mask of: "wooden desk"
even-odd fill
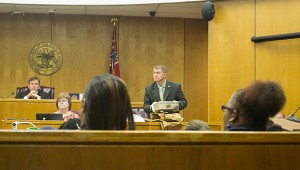
[[[36,119],[35,115],[37,114],[35,113],[42,112],[49,113],[57,111],[56,104],[56,99],[44,100],[46,99],[40,100],[34,100],[30,99],[26,100],[22,99],[0,99],[0,120],[7,118],[23,119],[24,118],[31,120],[35,120]],[[81,107],[81,101],[77,100],[73,100],[75,101],[72,101],[72,110],[77,110],[79,111]],[[139,108],[143,107],[143,102],[132,102],[132,107],[135,108]],[[5,128],[0,126],[0,130],[1,129]]]
[[[64,121],[54,120],[2,120],[1,125],[2,128],[3,126],[3,129],[12,129],[12,123],[16,121],[23,122],[29,122],[33,123],[36,127],[40,128],[46,126],[51,126],[55,128],[58,128],[63,122]],[[135,123],[136,127],[136,130],[161,130],[161,126],[159,122],[137,122]],[[208,124],[211,130],[221,130],[221,123],[215,122],[210,122],[206,124]],[[32,125],[28,124],[19,124],[18,127],[18,129],[25,129],[29,127],[32,127]],[[188,122],[183,122],[183,126],[184,125],[182,130],[184,130],[185,127]]]
[[[58,128],[62,123],[63,125],[63,120],[2,120],[1,123],[1,127],[2,125],[3,129],[12,129],[12,123],[17,121],[20,122],[30,122],[34,124],[37,128],[45,127],[46,126],[50,126],[54,128]],[[18,125],[18,129],[26,129],[30,127],[34,127],[30,124],[26,123],[24,124],[20,124]]]
[[[154,169],[179,170],[209,169],[216,170],[222,169],[229,170],[243,169],[247,170],[262,169],[274,169],[278,170],[295,169],[300,169],[300,163],[297,154],[300,149],[300,132],[229,132],[179,131],[68,131],[53,131],[47,130],[41,131],[19,130],[0,130],[0,152],[2,156],[0,162],[2,169],[41,169],[45,170],[60,169],[143,169],[150,170]]]

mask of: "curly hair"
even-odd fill
[[[269,118],[275,116],[283,107],[286,101],[286,98],[283,90],[279,84],[273,81],[256,81],[246,88],[238,90],[234,98],[235,107],[238,111],[239,116],[241,116],[245,118],[250,126],[254,126],[262,131],[266,128],[266,124]]]

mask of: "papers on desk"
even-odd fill
[[[275,123],[282,126],[282,128],[288,131],[300,131],[300,123],[295,122],[287,120],[288,119],[282,118],[272,118],[271,120]]]

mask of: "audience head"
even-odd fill
[[[33,91],[38,91],[38,90],[40,87],[40,80],[36,77],[31,77],[28,81],[28,87],[30,91],[35,90]]]
[[[134,123],[130,100],[125,83],[117,77],[110,74],[102,74],[104,75],[97,76],[92,79],[87,86],[84,95],[83,103],[82,108],[82,124],[81,128],[89,130],[125,130],[127,119],[128,123],[129,129],[134,130]]]
[[[71,97],[70,97],[68,93],[60,93],[58,97],[57,96],[56,105],[57,109],[59,110],[63,108],[68,108],[68,111],[70,111],[72,107]]]
[[[251,129],[258,130],[265,130],[268,119],[272,117],[278,113],[283,107],[285,103],[286,99],[285,95],[282,88],[279,84],[272,81],[256,81],[247,87],[239,90],[234,93],[233,94],[227,104],[228,105],[222,105],[222,109],[224,113],[223,119],[225,128],[229,125],[232,127],[245,127]]]
[[[200,120],[191,120],[186,126],[185,130],[197,130],[204,131],[209,130],[209,127],[208,126],[204,121]]]

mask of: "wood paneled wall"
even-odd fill
[[[1,14],[1,29],[0,34],[2,38],[1,45],[1,77],[2,83],[0,96],[4,96],[15,90],[15,86],[20,86],[27,85],[27,81],[30,76],[38,76],[41,80],[42,85],[52,86],[56,88],[56,95],[61,92],[83,92],[86,85],[93,76],[108,72],[109,66],[109,58],[111,50],[112,34],[113,27],[110,21],[111,17],[107,16],[89,16],[67,15],[58,15],[51,17],[44,15],[40,15],[12,16]],[[178,19],[128,17],[120,17],[118,29],[119,31],[119,52],[121,72],[121,77],[127,82],[132,101],[143,101],[144,87],[153,81],[152,76],[153,65],[158,64],[163,64],[167,65],[169,70],[168,79],[183,84],[184,66],[184,19]],[[57,45],[61,50],[63,54],[63,64],[60,70],[51,76],[42,76],[33,72],[28,63],[28,54],[32,47],[42,41],[51,42]]]
[[[300,39],[294,39],[290,40],[286,40],[270,42],[260,43],[256,44],[256,75],[257,79],[266,79],[278,81],[284,89],[287,98],[287,102],[283,111],[286,116],[294,112],[300,106],[300,92],[299,88],[300,82]],[[257,8],[256,21],[256,35],[259,36],[272,35],[288,33],[300,32],[300,9],[299,11],[300,4],[300,0],[289,0],[287,1],[275,0],[271,3],[267,0],[261,0],[256,3]],[[296,116],[300,117],[299,111]]]
[[[49,42],[51,38],[51,26],[49,17],[44,15],[35,15],[23,17],[24,16],[11,16],[7,14],[0,14],[0,35],[1,39],[0,44],[0,78],[1,82],[0,91],[0,96],[5,97],[14,92],[17,86],[22,86],[27,85],[28,78],[32,76],[39,76],[41,80],[44,85],[50,85],[50,81],[49,77],[40,76],[31,69],[28,61],[30,49],[40,42]]]
[[[184,89],[183,81],[184,77],[184,19],[159,18],[129,17],[121,17],[119,25],[119,48],[121,71],[121,76],[127,83],[132,102],[133,101],[143,101],[146,85],[147,85],[153,82],[153,66],[157,64],[165,64],[168,68],[167,78],[171,81],[175,81],[182,84]]]
[[[259,43],[256,44],[250,41],[252,36],[261,36],[288,33],[299,32],[300,23],[299,16],[300,12],[299,10],[300,2],[296,0],[286,0],[288,1],[276,0],[272,1],[266,0],[259,0],[255,1],[249,0],[230,0],[226,1],[215,1],[216,17],[209,23],[208,40],[208,83],[209,121],[221,121],[223,113],[220,110],[220,104],[227,102],[233,92],[238,89],[247,86],[252,80],[271,80],[278,81],[282,86],[288,99],[285,107],[282,111],[286,116],[293,112],[299,106],[300,94],[299,85],[300,81],[299,77],[300,73],[299,65],[300,61],[300,52],[299,54],[300,39],[278,41]]]
[[[208,71],[207,67],[208,65],[207,40],[208,40],[207,35],[208,25],[207,21],[190,19],[185,21],[185,49],[184,74],[185,94],[188,101],[188,107],[184,110],[185,112],[184,117],[186,120],[199,119],[207,121],[208,119]]]
[[[215,2],[216,17],[209,23],[208,40],[208,86],[209,116],[208,121],[222,121],[223,114],[220,108],[220,105],[227,102],[231,95],[234,91],[247,85],[251,81],[255,79],[255,75],[254,44],[249,40],[254,33],[254,6],[253,1],[247,1],[243,0],[241,1],[225,1]]]
[[[86,86],[90,79],[96,75],[109,72],[109,58],[111,50],[112,34],[113,27],[110,21],[110,17],[102,16],[89,16],[67,15],[58,15],[53,18],[53,43],[57,45],[62,51],[64,60],[62,68],[57,73],[50,76],[52,86],[56,88],[56,97],[59,92],[84,92]]]
[[[96,75],[108,72],[109,66],[109,58],[111,50],[112,36],[113,27],[110,21],[111,17],[107,16],[56,15],[51,17],[47,15],[33,14],[29,14],[25,16],[12,16],[5,14],[0,14],[0,78],[1,82],[0,91],[0,96],[4,98],[14,91],[17,86],[22,86],[27,85],[28,78],[32,76],[40,77],[42,85],[55,87],[56,92],[55,97],[61,92],[83,92],[87,84],[92,77]],[[127,83],[128,89],[132,102],[143,102],[144,92],[146,85],[153,82],[152,73],[154,64],[165,64],[168,68],[168,72],[167,79],[181,84],[188,100],[188,115],[185,121],[189,121],[190,118],[202,118],[207,122],[207,100],[205,94],[207,90],[206,76],[207,74],[207,68],[205,64],[207,56],[207,23],[197,19],[192,20],[176,18],[132,17],[119,17],[118,30],[118,41],[119,59],[122,79]],[[51,76],[45,76],[39,75],[32,70],[28,61],[29,53],[32,47],[41,42],[51,42],[58,46],[61,50],[63,55],[63,64],[60,70]],[[199,97],[198,94],[201,95],[201,104],[197,105]],[[192,75],[202,75],[195,79]],[[198,93],[193,93],[196,88]],[[195,82],[198,84],[195,88]],[[191,48],[191,44],[195,45]],[[185,55],[189,55],[187,59]],[[203,78],[203,82],[199,81]]]

